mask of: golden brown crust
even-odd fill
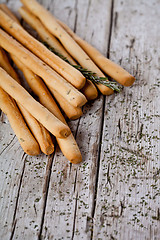
[[[69,60],[71,64],[76,64],[76,63],[73,59],[63,47],[57,39],[50,33],[36,16],[35,16],[30,12],[23,6],[18,10],[22,18],[37,32],[42,40],[47,43],[50,47],[54,48],[57,52],[61,54]]]
[[[69,53],[82,67],[86,68],[91,71],[96,73],[99,77],[104,77],[104,75],[94,63],[90,58],[83,50],[67,32],[63,29],[50,12],[43,8],[44,7],[37,2],[38,1],[32,0],[21,0],[21,1],[25,6],[27,8],[36,16],[41,20],[45,26],[53,35],[57,37],[64,47]],[[115,92],[111,89],[101,84],[96,84],[101,93],[105,95],[109,95]]]
[[[135,79],[135,78],[120,66],[103,56],[100,52],[84,40],[82,39],[78,36],[65,24],[58,20],[57,20],[61,25],[74,39],[82,48],[91,58],[97,65],[100,69],[115,80],[121,84],[125,86],[130,86],[134,83]]]
[[[40,149],[38,144],[37,142],[29,130],[26,124],[25,123],[23,118],[14,100],[4,91],[0,88],[0,107],[2,110],[7,116],[9,120],[10,124],[18,139],[24,151],[25,152],[30,155],[37,155],[40,153]]]
[[[49,92],[46,87],[42,80],[33,73],[28,69],[19,61],[17,60],[15,56],[12,55],[12,58],[20,69],[21,69],[24,74],[27,81],[34,93],[38,96],[41,103],[47,108],[59,119],[65,124],[67,125],[67,124],[63,116],[54,100]],[[68,160],[75,164],[80,162],[82,161],[82,157],[80,151],[76,142],[72,134],[72,132],[68,137],[64,139],[56,138],[62,152]]]
[[[84,86],[85,82],[85,77],[76,69],[56,55],[46,48],[43,44],[38,41],[33,37],[18,24],[1,10],[0,11],[0,25],[10,34],[31,51],[50,66],[51,67],[62,76],[69,82],[78,89],[80,89]]]
[[[42,124],[41,124],[33,117],[32,116],[20,103],[18,106],[23,115],[24,118],[31,131],[39,144],[41,150],[44,154],[48,155],[53,153],[54,151],[54,145],[50,135],[48,131],[44,128]]]
[[[1,5],[0,3],[0,9],[4,12],[15,21],[19,24],[20,24],[19,20],[18,19],[11,11],[7,6],[8,5],[6,5],[2,3]]]
[[[19,43],[11,37],[1,29],[0,30],[0,46],[2,46],[5,50],[14,55],[26,66],[30,69],[36,74],[40,76],[44,80],[48,87],[55,89],[58,92],[68,101],[74,106],[76,107],[84,105],[87,101],[84,95],[81,93],[64,79],[59,75],[52,69],[47,65]]]
[[[44,107],[31,96],[28,92],[9,75],[1,68],[0,69],[0,87],[5,91],[13,98],[18,102],[30,112],[30,114],[36,118],[44,127],[54,135],[61,138],[67,137],[70,133],[70,129],[63,123],[59,120]]]
[[[87,100],[93,100],[97,98],[98,97],[98,93],[97,90],[95,86],[90,80],[86,80],[86,84],[85,85],[81,90],[82,93],[86,96]]]
[[[81,116],[82,116],[83,113],[81,108],[79,107],[75,107],[68,103],[60,94],[55,91],[54,92],[51,88],[51,93],[52,93],[56,100],[59,104],[61,108],[69,119],[73,120],[77,119]]]
[[[28,112],[21,104],[17,104],[24,118],[32,133],[38,142],[42,152],[48,155],[49,154],[53,153],[54,149],[54,147],[53,142],[49,133],[33,116],[29,113]],[[0,48],[0,64],[7,73],[11,76],[19,83],[21,83],[17,74],[10,64],[10,63],[6,54],[4,50]]]

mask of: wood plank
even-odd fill
[[[0,152],[0,177],[1,181],[0,188],[1,195],[0,196],[0,211],[1,215],[0,222],[0,239],[6,240],[10,239],[28,239],[29,237],[32,239],[37,239],[41,226],[42,213],[43,213],[45,198],[46,191],[45,187],[47,183],[48,174],[48,170],[51,166],[50,165],[52,162],[52,155],[49,158],[42,154],[36,157],[32,157],[25,154],[22,149],[14,133],[9,124],[7,117],[2,113],[0,121],[0,141],[1,145]],[[47,161],[48,159],[48,165],[46,169]]]
[[[19,194],[19,198],[17,206],[15,218],[16,222],[13,239],[38,239],[39,233],[41,228],[41,224],[44,207],[45,201],[45,197],[48,186],[47,187],[48,179],[52,162],[52,155],[48,157],[42,154],[36,157],[31,157],[27,156],[27,158],[25,162],[25,166]]]
[[[0,130],[0,138],[1,150],[2,150],[0,155],[1,173],[0,180],[1,178],[1,194],[0,211],[2,217],[0,223],[1,228],[0,235],[0,239],[29,239],[37,239],[41,228],[41,223],[43,215],[46,194],[48,186],[49,171],[51,167],[52,161],[52,156],[48,157],[43,154],[36,157],[27,156],[23,151],[20,146],[10,126],[6,116],[3,114],[1,115]],[[11,0],[7,2],[7,6],[18,16],[17,11],[21,5],[20,1],[15,1]]]
[[[10,207],[10,213],[6,216],[9,220],[13,212],[14,216],[14,228],[12,228],[12,224],[13,220],[8,223],[8,227],[6,233],[9,229],[8,235],[11,235],[13,239],[29,239],[27,238],[35,239],[39,238],[39,235],[41,231],[41,225],[43,221],[43,216],[45,207],[46,197],[48,189],[48,185],[53,156],[47,157],[42,154],[42,155],[35,157],[31,157],[27,156],[27,157],[23,163],[23,169],[19,169],[19,173],[21,182],[17,188],[17,192],[15,194],[18,199],[15,205],[12,210]],[[63,157],[61,153],[57,154],[58,161],[64,161],[64,164],[69,164],[65,158]],[[6,205],[8,205],[7,194],[5,192],[5,197],[4,201]],[[61,3],[61,10],[65,9],[66,4]],[[75,121],[72,127],[72,129],[77,126],[78,122],[79,121]],[[12,4],[11,0],[8,4],[9,8]],[[44,6],[48,7],[46,6],[50,2],[45,2]],[[6,191],[10,191],[10,189],[5,186]],[[9,141],[8,139],[5,139],[5,143]],[[8,132],[8,129],[5,129],[5,132]],[[10,167],[14,169],[14,165]],[[9,125],[6,126],[9,128]],[[18,159],[18,156],[15,157]],[[5,166],[2,166],[3,169]],[[8,239],[8,236],[5,237]]]
[[[1,215],[0,222],[1,229],[0,234],[0,239],[9,239],[11,235],[12,230],[14,226],[14,214],[17,202],[17,198],[23,170],[24,166],[24,160],[26,157],[17,140],[13,132],[13,131],[9,125],[7,118],[2,112],[0,122],[0,141],[1,145],[0,150],[0,177],[1,181],[0,188],[0,211]]]
[[[42,239],[90,239],[91,235],[92,221],[92,213],[94,206],[94,201],[95,187],[97,168],[98,154],[101,132],[101,124],[103,113],[103,97],[101,96],[96,101],[87,104],[84,108],[84,113],[79,122],[76,138],[81,150],[83,156],[84,162],[78,166],[73,166],[59,160],[59,155],[55,158],[52,170],[51,179],[51,183],[49,187],[49,191],[42,235]],[[71,28],[76,30],[76,31],[81,37],[86,39],[97,47],[106,55],[109,30],[109,26],[111,3],[110,1],[76,1],[74,6],[65,7],[70,12],[70,16],[75,15],[75,26],[68,15],[67,19]],[[58,7],[61,6],[61,3],[54,3],[54,14],[62,20],[65,20],[62,14],[62,19],[60,13],[62,10],[57,11]],[[71,13],[75,10],[75,14]],[[95,35],[97,31],[99,35]]]
[[[159,105],[160,97],[159,85],[160,87],[158,57],[158,49],[160,49],[160,35],[158,23],[160,16],[158,9],[160,8],[159,1],[154,0],[150,1],[121,1],[115,0],[114,5],[113,25],[110,52],[111,59],[120,64],[126,69],[135,75],[137,80],[133,86],[129,88],[125,88],[121,94],[106,99],[106,104],[108,112],[105,118],[104,124],[101,157],[98,183],[96,207],[94,216],[93,229],[93,239],[160,239],[160,220],[159,216],[160,202],[159,172],[160,166],[160,135],[159,131],[160,121],[160,109]]]

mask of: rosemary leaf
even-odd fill
[[[83,74],[86,79],[90,80],[95,84],[102,84],[110,88],[115,91],[120,92],[121,90],[121,89],[118,84],[112,81],[109,81],[107,77],[98,77],[95,73],[84,68],[79,65],[75,65],[71,64],[69,60],[64,56],[60,53],[54,48],[48,45],[48,43],[44,42],[42,42],[49,50],[55,54],[68,63],[78,70]]]

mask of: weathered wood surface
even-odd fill
[[[24,154],[17,141],[5,115],[1,113],[0,130],[0,191],[1,195],[0,202],[0,239],[99,239],[160,239],[160,188],[159,184],[160,164],[160,109],[159,105],[160,99],[160,93],[159,89],[160,83],[159,52],[160,46],[159,15],[160,1],[156,0],[147,1],[143,0],[138,1],[102,0],[75,0],[44,1],[39,1],[59,18],[64,21],[82,37],[99,49],[102,53],[121,65],[136,77],[136,82],[132,87],[124,88],[122,92],[108,97],[101,96],[95,101],[86,105],[83,110],[84,114],[81,119],[70,123],[83,155],[84,162],[78,166],[69,164],[60,152],[52,156],[45,156],[31,157]],[[18,0],[7,0],[7,4],[15,13],[21,4]]]

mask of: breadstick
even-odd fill
[[[78,36],[64,23],[58,20],[57,20],[60,25],[68,32],[79,45],[90,57],[97,65],[100,69],[115,80],[121,84],[125,86],[130,86],[134,83],[135,79],[135,78],[120,66],[109,59],[105,57],[96,49],[84,40],[82,39]]]
[[[13,99],[4,91],[0,88],[0,107],[2,111],[6,114],[9,120],[10,124],[18,139],[20,144],[24,151],[26,153],[30,155],[38,155],[40,152],[39,146],[37,142],[29,130],[24,121],[22,116],[19,111]]]
[[[87,100],[93,100],[97,98],[98,94],[97,90],[95,86],[92,82],[93,81],[87,80],[86,79],[86,83],[85,85],[81,90],[82,93],[86,96]]]
[[[24,151],[25,152],[30,155],[38,155],[40,152],[39,146],[37,142],[29,130],[21,115],[21,114],[18,109],[14,100],[1,88],[0,89],[0,107],[4,113],[8,116],[9,121],[21,145]],[[17,78],[18,80],[18,76],[9,63],[8,59],[4,51],[0,47],[0,67],[4,68],[6,71],[11,73],[13,77]]]
[[[46,88],[41,79],[33,75],[29,69],[27,72],[27,68],[20,63],[15,56],[11,55],[12,58],[16,64],[23,72],[31,88],[35,94],[39,97],[39,101],[47,108],[61,121],[65,124],[67,125],[67,124],[64,118],[57,105]],[[64,139],[60,138],[56,138],[60,148],[65,157],[71,162],[74,163],[74,164],[79,163],[82,161],[82,157],[80,151],[76,142],[72,134],[72,132],[69,136]]]
[[[29,113],[20,103],[17,103],[18,106],[24,118],[32,133],[38,142],[42,152],[48,155],[54,152],[54,145],[50,135],[48,131]],[[19,83],[20,83],[19,77],[18,76],[15,71],[10,64],[7,56],[3,50],[3,49],[0,48],[0,64],[7,73],[14,79]]]
[[[65,124],[60,121],[44,107],[31,96],[28,92],[9,75],[1,68],[0,69],[0,87],[5,91],[25,108],[33,116],[49,131],[55,136],[60,138],[67,137],[70,133],[70,129]]]
[[[18,106],[23,115],[24,118],[31,131],[36,139],[40,146],[41,151],[45,154],[48,155],[52,154],[54,151],[54,145],[50,135],[48,131],[44,128],[42,124],[41,124],[33,117],[32,116],[21,104],[18,104]]]
[[[52,112],[52,106],[53,98],[50,93],[41,79],[25,66],[13,55],[10,55],[17,66],[23,73],[30,87],[34,93],[38,96],[39,100],[42,105],[47,107],[48,110]],[[62,109],[66,113],[67,117],[71,119],[75,119],[79,118],[82,114],[82,112],[81,108],[79,108],[75,107],[70,104],[60,95],[55,91],[51,90],[51,91],[60,105]],[[55,96],[59,95],[58,96],[58,97]]]
[[[100,77],[105,77],[103,73],[100,70],[83,50],[75,41],[59,24],[50,12],[49,12],[41,5],[35,0],[21,0],[21,1],[34,15],[38,17],[45,26],[53,35],[57,37],[64,47],[72,57],[78,61],[81,66],[95,73]],[[101,84],[96,84],[102,94],[109,95],[113,93],[113,90]]]
[[[22,17],[31,27],[37,31],[42,40],[49,44],[49,46],[50,46],[69,60],[71,64],[72,64],[76,65],[76,63],[57,40],[44,26],[38,18],[36,17],[24,7],[22,7],[18,10]],[[94,84],[90,81],[86,80],[86,83],[82,91],[88,100],[92,100],[96,98],[98,95],[97,89],[95,88]],[[66,115],[70,118],[70,114],[72,111],[70,113],[70,108],[72,108],[71,104],[68,109],[62,106],[60,107],[64,110],[65,110]],[[78,115],[76,114],[78,117],[80,113],[80,110],[78,114]],[[76,119],[74,117],[70,119]]]
[[[8,5],[6,5],[2,3],[0,5],[0,9],[13,19],[15,21],[19,24],[20,24],[19,20],[18,19],[10,10],[7,6]]]
[[[48,87],[52,88],[58,92],[71,104],[76,107],[79,107],[85,104],[87,101],[84,95],[81,93],[65,80],[46,64],[25,48],[1,29],[0,30],[0,46],[2,46],[7,52],[11,53],[16,56],[19,60],[36,74],[41,77],[45,82]]]
[[[85,77],[76,69],[56,55],[46,48],[43,44],[38,41],[33,37],[25,30],[11,18],[7,15],[1,10],[0,11],[0,26],[1,26],[10,34],[26,47],[41,59],[45,62],[74,86],[78,89],[81,89],[85,84]]]
[[[18,10],[22,18],[38,33],[41,39],[45,42],[50,46],[56,50],[57,52],[61,54],[69,60],[71,64],[76,64],[76,63],[73,59],[67,52],[56,38],[47,30],[37,17],[36,17],[24,7],[22,7]]]
[[[59,104],[61,108],[69,119],[73,120],[77,119],[81,116],[82,116],[83,113],[81,108],[77,107],[79,108],[73,106],[66,101],[60,94],[55,91],[54,92],[51,88],[51,93],[52,93],[56,100]]]

